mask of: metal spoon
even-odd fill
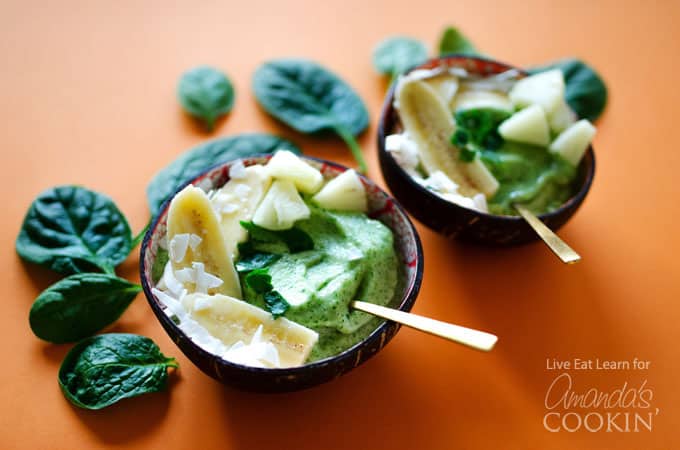
[[[478,350],[489,351],[493,348],[499,338],[492,334],[432,319],[418,315],[370,303],[359,301],[354,301],[349,305],[354,309],[404,325],[431,334],[459,343]]]
[[[538,217],[522,205],[514,204],[514,207],[524,219],[553,252],[557,256],[566,264],[573,264],[581,260],[581,256],[570,247],[541,221]]]

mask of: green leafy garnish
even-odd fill
[[[496,150],[502,146],[503,140],[498,131],[499,125],[511,115],[509,112],[495,109],[485,108],[480,108],[476,109],[470,109],[457,112],[455,116],[457,127],[456,131],[451,138],[451,143],[459,149],[459,158],[465,162],[472,162],[481,150]]]
[[[238,272],[246,272],[264,268],[269,266],[279,259],[281,255],[252,251],[245,254],[241,253],[240,252],[241,258],[235,265]]]
[[[16,241],[16,251],[25,260],[42,265],[61,273],[68,274],[99,270],[112,274],[115,267],[126,259],[132,248],[133,240],[127,220],[114,203],[108,196],[82,187],[69,185],[51,188],[40,194],[33,202],[29,208]]]
[[[267,112],[296,130],[305,133],[316,133],[324,131],[332,131],[342,138],[350,149],[359,166],[359,171],[366,173],[367,167],[360,147],[355,138],[368,127],[369,121],[368,112],[362,100],[350,86],[334,74],[315,62],[299,59],[280,59],[267,62],[258,68],[253,77],[253,89],[257,100]]]
[[[156,257],[153,263],[151,274],[153,282],[156,283],[160,280],[163,275],[164,271],[166,265],[169,260],[169,255],[168,251],[158,246]]]
[[[59,371],[58,378],[59,384],[66,398],[75,405],[82,408],[96,410],[106,407],[123,399],[164,390],[167,384],[167,367],[178,368],[175,359],[164,356],[157,345],[149,338],[131,334],[103,334],[83,340],[73,347],[66,356]]]
[[[479,152],[474,149],[470,148],[466,146],[459,148],[460,151],[459,156],[462,161],[466,162],[470,162],[474,161],[478,153]]]
[[[374,50],[372,59],[374,68],[381,74],[390,75],[390,84],[401,74],[413,67],[424,63],[428,58],[428,52],[426,47],[423,43],[416,39],[404,36],[393,36],[382,41]]]
[[[299,155],[300,150],[294,143],[274,135],[259,133],[246,133],[208,141],[185,152],[154,176],[147,188],[147,197],[151,214],[155,216],[159,211],[164,201],[175,193],[181,186],[194,177],[212,166],[236,159],[257,155],[270,154],[280,149],[287,149]]]
[[[444,31],[439,42],[439,55],[442,56],[453,54],[478,55],[479,53],[475,47],[458,29],[452,26],[448,26]]]
[[[285,314],[285,312],[289,309],[290,305],[281,295],[278,291],[273,290],[264,294],[264,301],[267,308],[274,318],[277,318]]]
[[[247,251],[254,251],[258,243],[277,244],[281,243],[286,245],[291,253],[295,253],[303,251],[314,249],[314,243],[309,234],[298,228],[293,228],[286,230],[277,230],[279,231],[268,230],[257,225],[252,222],[240,221],[241,226],[249,232],[250,238],[253,241],[251,245],[238,247]]]
[[[557,68],[559,68],[563,73],[565,81],[565,97],[567,102],[571,108],[579,117],[594,121],[601,115],[605,108],[608,95],[605,83],[595,70],[584,62],[576,59],[571,58],[562,60],[543,66],[528,69],[529,74],[533,74]]]
[[[261,268],[250,271],[245,277],[245,284],[251,289],[257,293],[263,294],[273,289],[271,282],[271,277],[268,272],[268,269],[264,268]]]
[[[50,286],[37,297],[30,311],[29,320],[31,328],[36,336],[44,340],[55,343],[74,342],[92,335],[117,320],[141,290],[141,286],[129,282],[113,275],[97,273],[84,273],[72,275]]]
[[[228,113],[233,107],[235,95],[232,83],[220,70],[207,66],[201,66],[190,70],[183,74],[179,82],[177,93],[180,102],[186,111],[193,116],[202,120],[208,131],[212,131],[217,118]]]

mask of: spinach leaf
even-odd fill
[[[261,269],[269,266],[279,259],[281,255],[269,253],[255,252],[251,252],[246,254],[242,254],[240,260],[235,265],[238,272],[247,272],[258,269]]]
[[[543,66],[528,69],[529,74],[533,74],[556,68],[559,68],[563,72],[566,84],[565,95],[567,102],[574,112],[581,118],[585,118],[591,121],[595,121],[603,112],[607,102],[608,93],[605,83],[595,70],[582,61],[573,58],[565,59]]]
[[[166,167],[156,174],[147,187],[147,197],[152,215],[156,215],[164,201],[186,182],[207,169],[213,166],[235,159],[264,154],[270,154],[280,149],[286,149],[298,154],[301,153],[299,148],[290,141],[270,134],[246,133],[209,141],[199,145],[185,152]]]
[[[285,314],[285,312],[289,309],[290,305],[281,295],[278,291],[272,290],[264,294],[264,301],[265,305],[269,311],[275,319]]]
[[[177,91],[178,98],[181,104],[189,114],[202,120],[209,132],[213,130],[215,121],[218,117],[226,114],[232,109],[235,95],[232,83],[220,70],[207,66],[200,66],[185,72],[180,79]]]
[[[49,287],[38,296],[30,311],[29,320],[32,331],[38,338],[55,343],[74,342],[92,335],[118,319],[141,290],[141,286],[132,283],[112,275],[96,273],[75,274],[61,280]]]
[[[273,289],[271,282],[271,277],[268,272],[268,269],[264,268],[260,268],[249,272],[245,277],[245,284],[251,289],[257,293],[265,293]]]
[[[255,244],[260,243],[284,243],[288,248],[291,253],[296,253],[302,251],[310,250],[314,248],[314,243],[310,236],[304,231],[296,227],[286,230],[268,230],[257,225],[252,222],[240,221],[241,226],[249,232],[250,238]],[[253,246],[249,246],[248,249],[253,249]]]
[[[455,54],[478,55],[479,53],[471,42],[455,27],[449,26],[445,30],[440,39],[439,46],[439,55],[443,56],[451,54]]]
[[[24,220],[16,242],[17,253],[25,260],[46,266],[58,272],[66,274],[85,272],[99,269],[112,274],[114,267],[126,259],[132,248],[132,236],[127,220],[108,196],[77,186],[58,186],[41,193],[32,203]]]
[[[73,404],[82,408],[95,410],[103,408],[123,399],[147,393],[162,391],[167,387],[167,367],[177,368],[178,365],[174,358],[168,358],[161,353],[159,347],[149,338],[131,334],[104,334],[85,339],[74,346],[66,356],[59,371],[58,380],[65,397]]]
[[[297,59],[281,59],[266,62],[257,69],[253,77],[253,87],[256,98],[262,107],[273,116],[300,132],[307,133],[315,133],[327,130],[333,131],[341,137],[350,148],[361,172],[367,171],[361,148],[354,138],[368,127],[369,120],[367,110],[362,100],[350,86],[327,69],[312,61]]]
[[[423,43],[416,39],[404,36],[393,36],[382,41],[374,50],[372,59],[374,68],[380,73],[391,76],[391,83],[395,80],[397,76],[414,66],[420,65],[428,59],[428,52],[426,47]]]
[[[166,265],[169,260],[169,254],[168,250],[158,247],[157,253],[152,267],[151,274],[153,282],[156,283],[160,280],[163,275],[164,271]]]

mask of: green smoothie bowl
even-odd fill
[[[184,354],[206,374],[238,389],[262,392],[282,392],[302,389],[327,382],[355,368],[382,349],[398,331],[399,325],[352,309],[351,304],[356,299],[410,312],[422,281],[423,259],[421,244],[415,228],[399,204],[368,179],[347,168],[331,162],[292,154],[284,150],[274,154],[240,159],[216,166],[190,181],[165,203],[146,234],[141,248],[140,267],[141,282],[148,301],[159,322]]]
[[[414,217],[435,231],[456,239],[492,245],[513,245],[537,239],[537,235],[519,215],[518,208],[522,207],[536,215],[551,229],[557,230],[570,219],[583,202],[590,188],[595,172],[595,157],[591,143],[596,128],[587,120],[578,118],[566,102],[564,76],[559,69],[530,74],[518,68],[486,58],[453,55],[433,59],[405,73],[393,84],[386,97],[378,129],[379,160],[383,176],[392,193]]]

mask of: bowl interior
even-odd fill
[[[478,57],[460,56],[452,55],[429,60],[421,65],[413,68],[408,73],[415,70],[428,69],[434,69],[439,67],[456,68],[462,68],[472,74],[483,76],[495,75],[510,70],[517,70],[520,78],[528,75],[524,70],[498,61]],[[571,197],[557,209],[551,212],[538,215],[542,219],[549,220],[560,215],[565,209],[573,209],[574,205],[581,202],[589,190],[593,179],[595,163],[593,150],[591,145],[579,165],[577,175],[573,183],[574,191]],[[385,151],[385,137],[394,132],[399,122],[398,114],[394,106],[394,99],[396,83],[393,83],[386,96],[379,124],[378,137],[378,143],[379,151],[386,154],[405,175],[407,175],[396,162],[390,152]],[[518,216],[497,215],[476,211],[475,214],[503,221],[520,223],[524,220]],[[427,196],[439,197],[408,176],[407,176],[412,188]],[[464,207],[448,202],[446,202],[456,208]]]
[[[399,281],[393,298],[387,305],[406,311],[410,310],[414,302],[421,283],[423,264],[422,249],[418,235],[405,212],[396,202],[369,179],[360,177],[366,189],[369,211],[369,217],[381,221],[393,231],[395,250],[399,258]],[[149,230],[142,245],[140,261],[140,269],[143,288],[148,300],[157,316],[167,330],[171,328],[188,341],[191,341],[173,321],[164,313],[165,305],[152,294],[151,289],[156,286],[152,273],[153,265],[160,248],[165,247],[168,208],[170,199],[164,204]],[[229,170],[234,161],[211,168],[188,183],[201,188],[207,192],[222,186],[229,180]],[[337,355],[298,367],[283,369],[256,368],[243,366],[218,358],[221,364],[239,367],[252,371],[294,371],[306,367],[323,364],[331,360],[354,350],[363,343],[377,337],[388,322],[384,322],[363,341]],[[308,157],[303,157],[307,162],[320,170],[325,179],[332,179],[348,168],[331,162]],[[245,165],[265,164],[271,156],[258,156],[240,159]],[[194,344],[196,352],[205,352],[201,348]]]

